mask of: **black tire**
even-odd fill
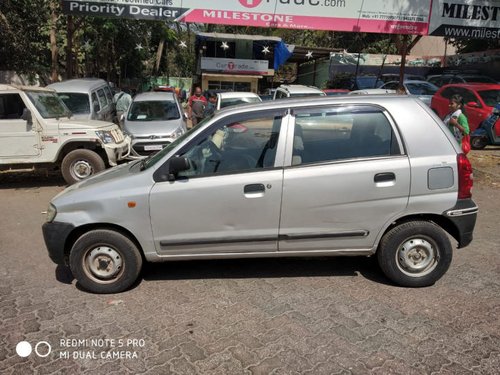
[[[115,231],[102,229],[89,231],[83,235],[76,241],[71,250],[69,260],[69,264],[72,272],[75,278],[83,288],[91,292],[104,294],[109,293],[117,293],[127,290],[137,279],[142,267],[142,258],[138,248],[129,238],[122,234]]]
[[[446,273],[452,261],[452,246],[444,230],[435,224],[425,221],[412,221],[404,223],[393,228],[383,236],[377,252],[378,260],[381,269],[388,278],[398,285],[406,287],[423,287],[432,285]]]
[[[475,150],[483,149],[486,147],[488,142],[487,141],[485,137],[480,137],[474,136],[476,137],[471,137],[470,141],[472,150],[473,149],[477,149]]]
[[[78,149],[70,152],[64,157],[61,166],[61,170],[63,177],[68,184],[72,184],[90,176],[105,169],[105,164],[103,159],[94,151],[85,149]]]

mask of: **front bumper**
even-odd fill
[[[103,146],[105,151],[107,155],[110,166],[116,166],[118,161],[120,161],[129,157],[131,150],[131,138],[127,135],[124,140],[118,144],[114,143],[104,144]]]
[[[75,227],[71,224],[59,222],[52,222],[50,223],[43,223],[42,230],[43,234],[45,243],[48,250],[49,256],[54,263],[63,265],[67,264],[67,260],[65,254],[65,245],[68,237]]]
[[[472,199],[462,199],[457,201],[457,204],[451,209],[444,212],[444,215],[454,224],[458,231],[458,248],[463,248],[470,244],[473,238],[473,232],[477,217],[478,207]]]

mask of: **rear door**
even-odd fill
[[[296,111],[292,119],[294,132],[291,149],[287,150],[289,166],[284,171],[283,201],[279,235],[280,239],[279,251],[352,250],[367,250],[373,247],[381,228],[406,209],[410,187],[410,167],[408,157],[404,154],[399,136],[387,113],[379,107],[361,106],[349,106],[313,107]]]
[[[160,180],[153,186],[150,196],[150,210],[153,234],[156,248],[159,254],[184,256],[235,253],[277,252],[278,231],[282,192],[285,139],[282,129],[282,120],[288,118],[278,111],[260,111],[227,117],[214,124],[184,147],[178,154],[189,158],[191,167],[188,171],[180,173],[175,182],[161,181],[162,168],[155,173],[155,180]]]

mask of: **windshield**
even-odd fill
[[[89,97],[87,94],[75,93],[58,93],[59,98],[63,101],[66,106],[70,109],[73,114],[90,114],[90,106]]]
[[[199,126],[204,124],[208,121],[211,120],[214,115],[213,114],[206,117],[194,127],[193,127],[181,136],[171,143],[169,144],[161,150],[147,158],[142,160],[142,164],[143,168],[141,169],[147,169],[154,165],[173,149],[181,143],[195,131],[199,128]]]
[[[500,103],[500,90],[496,89],[497,90],[493,89],[494,90],[487,90],[479,91],[478,93],[479,95],[487,106],[494,107],[499,101]]]
[[[132,122],[137,121],[143,122],[144,121],[166,121],[178,119],[180,118],[180,114],[176,104],[174,101],[162,100],[164,101],[141,101],[133,102],[127,116],[127,120]]]
[[[261,102],[260,98],[254,97],[246,97],[242,98],[225,98],[221,100],[221,108],[223,108],[236,105],[252,103]]]
[[[407,83],[406,86],[411,95],[427,95],[431,96],[435,94],[437,92],[438,88],[438,87],[432,84],[428,83]]]
[[[29,98],[43,118],[57,118],[64,117],[68,116],[69,110],[61,100],[55,93],[38,91],[28,91],[26,93]]]
[[[465,82],[487,83],[491,83],[496,84],[497,82],[491,78],[487,76],[462,76]]]

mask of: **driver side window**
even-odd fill
[[[281,124],[281,115],[272,114],[266,115],[260,113],[258,117],[253,117],[235,121],[224,121],[217,127],[212,129],[208,136],[204,137],[180,154],[188,159],[191,167],[186,171],[179,173],[178,177],[184,177],[207,176],[219,174],[247,172],[267,168],[272,168],[274,164]]]

